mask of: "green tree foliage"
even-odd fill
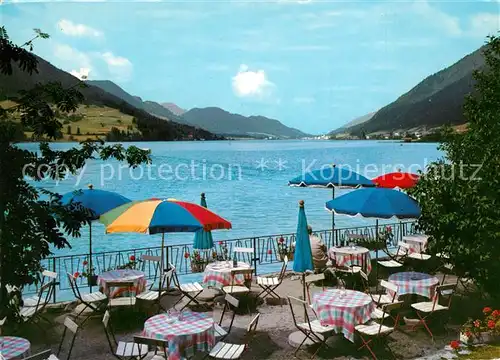
[[[500,38],[492,35],[484,52],[487,66],[483,70],[475,72],[475,92],[467,97],[464,107],[464,113],[468,121],[468,131],[462,134],[448,131],[440,147],[446,154],[445,158],[431,164],[418,184],[410,193],[421,203],[422,215],[418,222],[419,227],[431,236],[431,244],[433,251],[447,253],[459,274],[474,279],[481,288],[492,295],[500,295],[500,162]]]
[[[81,132],[80,127],[77,127],[77,133],[75,134],[80,135],[81,135]]]
[[[25,175],[37,182],[45,178],[61,179],[68,173],[74,173],[83,167],[88,159],[94,159],[127,161],[132,167],[144,162],[150,162],[149,152],[135,147],[124,148],[121,144],[107,146],[101,141],[87,141],[80,143],[79,147],[64,151],[51,149],[47,142],[42,141],[38,153],[20,149],[14,144],[19,137],[19,126],[28,127],[33,130],[33,140],[54,139],[60,136],[62,125],[55,115],[73,113],[84,99],[78,88],[84,84],[66,89],[58,83],[37,84],[34,88],[20,92],[14,100],[18,105],[0,111],[0,204],[0,319],[6,311],[9,316],[13,316],[12,308],[9,304],[6,288],[6,284],[20,288],[37,281],[38,275],[42,269],[40,261],[51,254],[50,247],[61,248],[70,246],[66,236],[80,236],[80,228],[89,221],[89,213],[77,205],[70,207],[62,206],[59,194],[48,191],[25,180]],[[31,52],[34,39],[49,37],[36,28],[34,38],[20,46],[11,42],[4,27],[0,27],[0,73],[11,76],[15,67],[30,74],[37,72],[37,60]],[[13,121],[13,114],[17,115],[21,123]]]
[[[67,128],[67,135],[71,135],[72,133],[72,129],[70,125],[68,125]]]

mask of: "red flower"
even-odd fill
[[[478,327],[476,328],[480,327],[481,323],[480,320],[475,320],[473,323],[475,327]]]
[[[84,265],[82,266],[86,266],[88,263],[88,261],[84,260],[82,264]]]
[[[494,310],[491,315],[495,318],[499,316],[500,316],[500,311],[498,310]]]
[[[487,324],[488,328],[490,329],[494,329],[496,325],[495,321],[491,320],[489,320]]]
[[[483,313],[486,314],[490,313],[492,310],[490,307],[486,307],[484,308],[483,309]]]
[[[78,278],[80,275],[80,273],[79,272],[75,272],[73,275],[74,278]]]
[[[470,331],[466,331],[468,332],[465,332],[465,336],[468,338],[471,338],[472,337],[472,333]]]
[[[386,229],[387,232],[392,232],[392,227],[391,226],[387,226]]]
[[[272,250],[270,248],[267,252],[268,254],[272,254]]]
[[[129,257],[130,261],[135,261],[136,259],[137,258],[133,255],[132,255]]]
[[[280,237],[278,241],[280,242],[278,243],[284,243],[284,241],[285,241],[283,237]]]
[[[186,259],[189,258],[190,255],[189,252],[186,252],[184,255],[184,256]]]
[[[196,260],[200,260],[201,258],[201,257],[198,253],[195,258]]]
[[[457,350],[460,346],[460,342],[456,340],[454,340],[450,342],[450,347],[455,350],[456,348]]]

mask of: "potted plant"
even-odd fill
[[[186,251],[185,258],[190,258],[191,265],[191,269],[193,273],[197,273],[202,272],[204,271],[206,266],[208,263],[208,259],[203,258],[198,250],[194,250],[192,254],[187,253]]]
[[[498,340],[500,333],[500,310],[494,310],[488,306],[483,309],[483,319],[473,319],[471,318],[462,326],[460,334],[460,339],[463,343],[468,344],[489,343]]]
[[[79,277],[83,278],[87,278],[88,284],[90,286],[97,286],[97,280],[98,276],[95,273],[95,267],[91,268],[89,263],[87,259],[84,259],[82,263],[83,267],[84,267]]]
[[[294,248],[291,244],[289,247],[286,241],[283,237],[280,237],[277,241],[277,245],[278,253],[277,251],[278,260],[280,261],[284,261],[285,256],[287,256],[289,261],[292,261],[294,256]]]
[[[370,250],[381,250],[386,248],[387,242],[391,241],[393,237],[392,228],[391,226],[387,226],[380,231],[379,231],[375,239],[365,239],[358,242],[358,245],[366,248]]]
[[[128,262],[122,265],[117,266],[116,269],[120,270],[121,269],[129,269],[134,270],[138,269],[139,264],[142,263],[142,260],[138,259],[137,260],[135,255],[131,255]]]
[[[216,253],[216,260],[219,261],[229,261],[228,251],[227,244],[223,241],[219,241],[218,243],[219,249],[217,252],[217,247],[215,251]]]

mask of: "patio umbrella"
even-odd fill
[[[69,192],[62,195],[61,202],[63,205],[70,206],[73,204],[77,204],[85,208],[91,212],[91,220],[97,220],[103,214],[114,208],[130,202],[131,200],[117,193],[93,188],[92,184],[88,184],[88,189]],[[90,221],[89,226],[89,269],[93,269],[92,260],[92,224]],[[90,285],[90,291],[92,291],[92,285]]]
[[[419,179],[419,175],[413,173],[397,171],[398,172],[387,173],[383,175],[377,177],[371,180],[376,184],[377,187],[388,188],[395,188],[406,189],[411,188],[415,186]]]
[[[376,233],[378,237],[378,218],[389,219],[393,217],[400,219],[418,218],[421,213],[418,203],[412,198],[403,192],[385,188],[367,188],[357,190],[326,202],[326,209],[337,214],[343,214],[353,216],[359,215],[366,218],[376,218]],[[377,267],[377,279],[378,277],[378,265]],[[378,250],[376,256],[378,259]]]
[[[212,234],[210,231],[199,230],[195,234],[194,240],[194,244],[193,248],[195,249],[202,250],[210,249],[214,246]],[[200,206],[205,207],[203,208],[208,208],[207,205],[206,198],[204,193],[201,193],[201,201]]]
[[[305,272],[310,270],[311,271],[315,270],[314,269],[311,246],[310,242],[309,235],[307,228],[307,220],[304,207],[304,201],[300,199],[299,204],[299,211],[297,228],[295,249],[294,253],[293,270],[296,272],[302,273],[303,289],[304,301],[306,298]]]
[[[288,185],[295,187],[307,187],[332,188],[332,199],[335,199],[335,186],[342,187],[349,187],[353,188],[362,187],[374,187],[375,183],[371,180],[358,173],[355,172],[347,168],[337,167],[334,163],[330,166],[325,168],[315,170],[301,175],[289,181]],[[332,236],[333,236],[335,225],[334,213],[332,213]]]
[[[231,229],[231,223],[202,206],[195,204],[172,199],[163,200],[159,199],[151,199],[142,201],[135,201],[125,204],[106,213],[101,216],[100,220],[106,227],[106,233],[130,232],[156,234],[162,233],[161,260],[161,273],[163,273],[164,259],[164,234],[170,232],[195,232],[199,230],[211,231],[217,229]]]

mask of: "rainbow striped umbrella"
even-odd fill
[[[162,200],[160,199],[150,199],[148,200],[131,202],[118,207],[100,216],[100,222],[106,226],[106,233],[135,232],[137,233],[162,234],[162,261],[161,263],[163,271],[163,262],[164,234],[170,232],[195,232],[201,230],[209,231],[219,229],[231,229],[231,223],[204,207],[197,204],[171,199]]]

